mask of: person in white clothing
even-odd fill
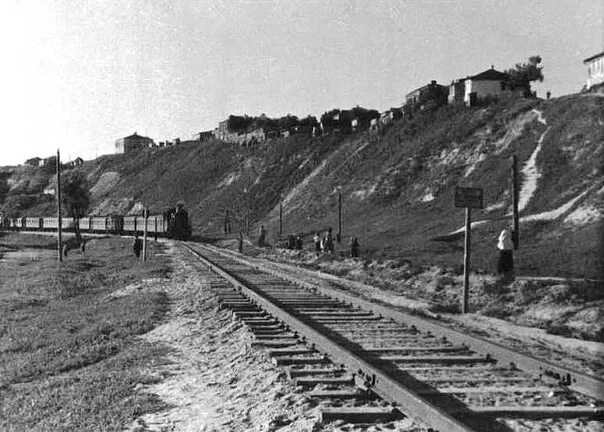
[[[513,259],[513,244],[511,231],[507,229],[503,229],[500,234],[498,239],[497,248],[499,250],[499,254],[497,266],[497,273],[504,276],[504,278],[513,278],[513,272],[514,268]]]

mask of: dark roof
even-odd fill
[[[494,81],[498,81],[507,79],[507,74],[503,73],[492,68],[473,76],[468,77],[467,79],[475,80],[490,81],[488,80]]]
[[[597,54],[585,59],[583,62],[586,63],[599,57],[604,56],[604,51]]]
[[[406,94],[406,98],[413,94],[417,92],[431,87],[435,87],[444,89],[448,89],[448,86],[439,84],[434,81],[430,83],[423,86],[417,88]]]
[[[135,133],[131,135],[124,138],[125,139],[136,139],[151,140],[151,138],[146,137],[138,135],[136,131]]]

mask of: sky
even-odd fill
[[[189,139],[196,132],[212,129],[230,114],[319,116],[328,109],[361,106],[381,110],[401,105],[406,93],[433,80],[447,85],[454,79],[476,74],[492,66],[502,71],[538,53],[543,59],[545,81],[535,87],[541,96],[549,89],[554,97],[579,91],[587,79],[583,59],[604,50],[604,1],[598,0],[274,0],[0,0],[0,132],[4,141],[0,155],[0,166],[19,164],[34,156],[48,157],[60,149],[63,160],[113,153],[115,140],[136,132],[159,141],[176,138]]]

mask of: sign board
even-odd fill
[[[481,188],[460,187],[456,187],[455,192],[455,207],[470,208],[474,208],[483,209],[483,189]]]

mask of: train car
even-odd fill
[[[42,229],[42,218],[36,217],[25,217],[27,218],[23,218],[25,222],[24,229],[38,231]]]
[[[79,230],[82,232],[90,232],[91,230],[91,219],[93,218],[87,217],[83,217],[79,219],[78,224]]]
[[[91,217],[90,220],[90,231],[94,233],[106,233],[107,231],[107,218],[105,217]]]
[[[126,234],[135,234],[137,231],[137,217],[135,216],[125,216],[123,219],[123,227],[122,231]]]
[[[107,231],[116,234],[121,234],[123,231],[123,217],[121,216],[114,215],[109,217],[108,216],[107,227]]]
[[[58,218],[56,217],[44,217],[43,219],[42,217],[43,223],[43,230],[46,231],[50,231],[57,230],[58,228]]]
[[[62,218],[62,229],[66,231],[74,231],[74,228],[75,224],[73,218]]]
[[[165,225],[163,215],[154,215],[149,217],[148,226],[148,230],[155,235],[156,234],[159,236],[165,236]]]

